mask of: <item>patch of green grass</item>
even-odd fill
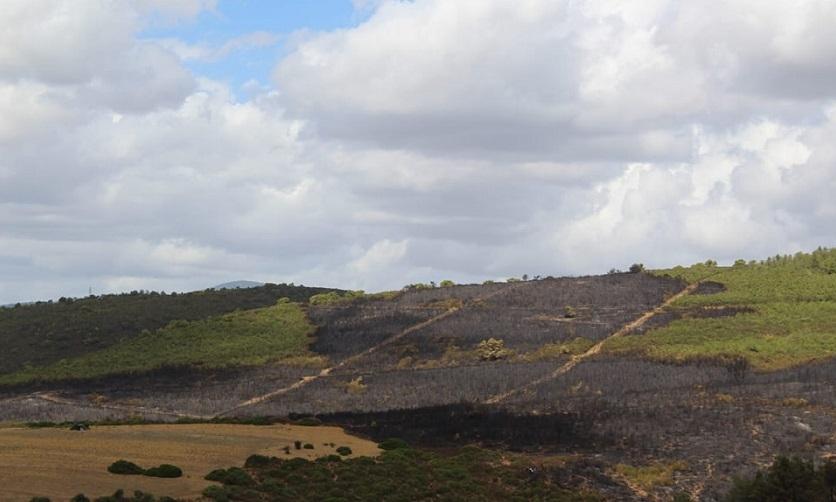
[[[616,473],[625,478],[634,484],[645,490],[650,490],[658,486],[669,486],[673,484],[673,476],[675,472],[683,471],[688,469],[687,463],[683,461],[673,461],[671,462],[659,462],[644,466],[635,466],[624,464],[617,464],[615,468]]]
[[[270,362],[287,361],[298,364],[321,362],[308,351],[310,336],[315,330],[299,304],[281,301],[272,307],[235,312],[217,317],[195,321],[175,321],[155,332],[147,332],[137,337],[103,350],[41,367],[30,367],[12,374],[0,376],[0,384],[12,384],[30,381],[94,378],[108,375],[145,372],[163,367],[180,366],[214,367],[263,365]]]
[[[710,275],[710,280],[722,283],[727,290],[711,295],[691,295],[681,298],[671,307],[686,313],[698,309],[717,307],[749,307],[755,311],[726,317],[709,318],[697,316],[686,317],[641,335],[634,335],[611,340],[604,349],[612,353],[637,353],[654,359],[682,361],[691,359],[744,357],[758,370],[772,370],[786,368],[836,356],[836,275],[829,266],[836,257],[836,250],[819,250],[811,254],[801,254],[790,257],[777,257],[760,263],[741,264],[731,267],[718,267],[701,264],[688,268],[679,268],[655,272],[665,273],[691,281]]]

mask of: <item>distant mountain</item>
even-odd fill
[[[219,289],[243,289],[259,287],[264,286],[264,283],[261,282],[242,280],[225,283],[215,286],[211,289],[221,290]]]

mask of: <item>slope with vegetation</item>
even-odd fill
[[[268,284],[258,288],[210,290],[182,294],[147,292],[132,292],[128,294],[95,296],[79,299],[63,298],[57,302],[45,302],[0,309],[0,345],[3,349],[3,356],[0,360],[0,374],[13,372],[28,366],[41,366],[103,349],[139,335],[145,330],[154,331],[178,320],[195,321],[240,310],[261,308],[275,304],[280,298],[287,297],[293,301],[304,302],[314,295],[335,290],[282,284]]]
[[[299,305],[283,299],[271,307],[235,312],[203,320],[189,321],[175,321],[155,332],[146,331],[136,337],[102,350],[39,367],[29,367],[17,372],[0,376],[0,384],[13,384],[36,380],[85,379],[117,374],[146,372],[164,367],[181,366],[204,367],[254,366],[276,361],[295,364],[319,364],[323,360],[307,350],[314,328]]]
[[[778,370],[836,356],[836,249],[820,249],[810,254],[799,253],[793,256],[780,256],[760,262],[738,262],[732,267],[718,267],[713,262],[655,272],[682,278],[691,281],[707,277],[723,290],[715,294],[689,295],[676,302],[669,313],[674,320],[667,325],[643,334],[614,340],[606,347],[613,354],[636,353],[658,360],[675,361],[742,358],[758,370]]]

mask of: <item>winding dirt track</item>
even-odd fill
[[[305,386],[319,379],[330,375],[334,371],[347,366],[413,333],[445,319],[451,316],[473,304],[485,301],[523,286],[526,282],[520,282],[474,299],[460,307],[453,307],[446,311],[425,321],[412,326],[357,354],[351,356],[330,367],[324,369],[317,375],[305,377],[293,384],[247,400],[240,403],[234,407],[219,413],[214,417],[223,417],[245,408],[261,403]]]
[[[491,397],[483,402],[487,404],[498,404],[512,397],[529,391],[543,383],[557,378],[567,373],[583,361],[600,353],[604,345],[610,340],[623,336],[645,324],[648,320],[661,313],[664,309],[683,297],[691,293],[700,285],[702,280],[689,285],[654,308],[646,312],[638,318],[625,325],[613,334],[597,343],[584,353],[576,355],[548,375],[532,381],[525,385]]]
[[[121,411],[130,413],[143,414],[149,414],[181,418],[202,419],[211,419],[213,416],[205,416],[155,408],[151,408],[142,406],[132,406],[101,403],[92,403],[60,397],[48,392],[38,392],[24,397],[27,398],[36,399],[55,404],[65,405],[92,409]]]

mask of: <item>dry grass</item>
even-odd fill
[[[32,429],[17,427],[0,428],[0,471],[2,479],[1,501],[26,500],[36,495],[49,497],[55,500],[67,500],[80,491],[91,497],[109,494],[122,487],[128,493],[138,490],[180,498],[197,496],[209,483],[202,478],[213,469],[241,465],[249,455],[257,453],[285,458],[296,456],[311,459],[336,452],[336,447],[349,446],[356,456],[374,456],[380,452],[374,443],[346,434],[342,429],[334,427],[309,427],[284,425],[262,426],[207,424],[185,425],[163,425],[113,426],[95,426],[86,432],[74,432],[60,428]],[[105,468],[117,459],[126,459],[145,467],[168,463],[182,467],[184,474],[183,478],[171,479],[111,475]],[[315,445],[314,449],[295,450],[293,444],[295,440]],[[282,449],[287,446],[291,449],[289,455]]]

